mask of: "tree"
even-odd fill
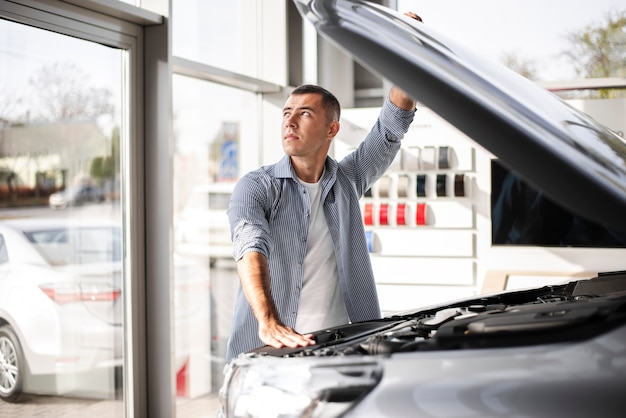
[[[567,38],[571,45],[564,53],[572,62],[578,75],[583,78],[626,77],[626,10],[614,11],[606,13],[604,21],[588,25],[579,31],[568,33]],[[611,96],[611,92],[605,90],[600,92],[600,96],[605,98]]]
[[[43,67],[30,78],[29,84],[34,90],[34,95],[37,99],[38,106],[31,106],[30,119],[50,121],[57,120],[80,119],[88,119],[113,112],[114,108],[111,102],[112,92],[105,88],[97,88],[88,86],[88,77],[83,70],[74,64],[68,63],[55,63],[51,65]]]
[[[2,122],[9,122],[16,113],[16,109],[21,105],[23,100],[19,96],[15,91],[10,90],[6,87],[6,83],[0,83],[0,130],[2,126]]]
[[[119,128],[115,127],[111,135],[111,154],[107,156],[100,156],[92,159],[90,169],[90,176],[96,180],[100,186],[103,186],[105,180],[114,180],[119,173],[120,169],[120,135]]]
[[[520,57],[517,53],[509,52],[504,54],[501,58],[502,61],[505,66],[523,76],[529,79],[533,80],[537,79],[535,63],[533,61]]]

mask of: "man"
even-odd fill
[[[285,155],[279,162],[248,173],[236,185],[228,211],[234,248],[241,285],[236,301],[232,331],[227,350],[227,360],[265,344],[275,347],[296,347],[316,344],[311,333],[306,333],[346,323],[380,318],[381,315],[360,212],[359,199],[388,168],[400,148],[400,140],[407,131],[415,113],[415,101],[398,88],[392,88],[371,131],[356,150],[339,162],[327,156],[332,141],[339,131],[340,106],[334,95],[319,86],[304,85],[295,89],[288,98],[283,109],[282,142]]]

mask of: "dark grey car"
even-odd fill
[[[100,203],[104,202],[105,198],[103,191],[98,186],[90,185],[78,185],[76,186],[70,186],[63,190],[52,194],[49,198],[49,206],[53,209],[65,208],[69,206],[79,206],[88,203]]]
[[[351,324],[316,332],[317,346],[294,349],[261,347],[229,363],[221,393],[224,417],[300,416],[317,417],[622,417],[626,408],[626,272],[605,272],[594,278],[543,287],[480,296],[424,308],[374,321]],[[319,33],[352,55],[356,60],[408,92],[495,155],[505,167],[529,185],[617,240],[615,245],[623,248],[626,226],[626,144],[623,138],[532,82],[508,70],[486,64],[427,26],[381,6],[359,1],[294,0],[302,16],[312,22]]]

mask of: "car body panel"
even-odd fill
[[[111,369],[122,366],[123,310],[121,296],[121,250],[119,241],[121,230],[120,225],[103,219],[24,218],[0,221],[0,235],[6,257],[0,265],[0,324],[9,326],[18,338],[26,364],[23,391],[43,393],[80,389],[79,381],[61,376],[92,372],[99,369]],[[65,384],[50,384],[57,381]],[[69,245],[69,251],[62,250]]]
[[[410,354],[397,354],[385,360],[381,383],[345,417],[375,416],[380,417],[449,417],[464,416],[487,417],[535,416],[553,417],[564,416],[588,417],[592,416],[617,417],[626,409],[626,400],[622,395],[625,378],[624,368],[620,366],[626,349],[626,327],[621,327],[597,339],[573,344],[546,345],[500,349],[466,350],[422,353],[418,356]],[[410,379],[399,379],[398,376],[410,376]]]

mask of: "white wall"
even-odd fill
[[[598,99],[594,100],[568,100],[567,102],[576,108],[584,112],[592,117],[597,121],[603,124],[614,131],[623,136],[626,131],[626,99],[605,99],[601,100]]]

